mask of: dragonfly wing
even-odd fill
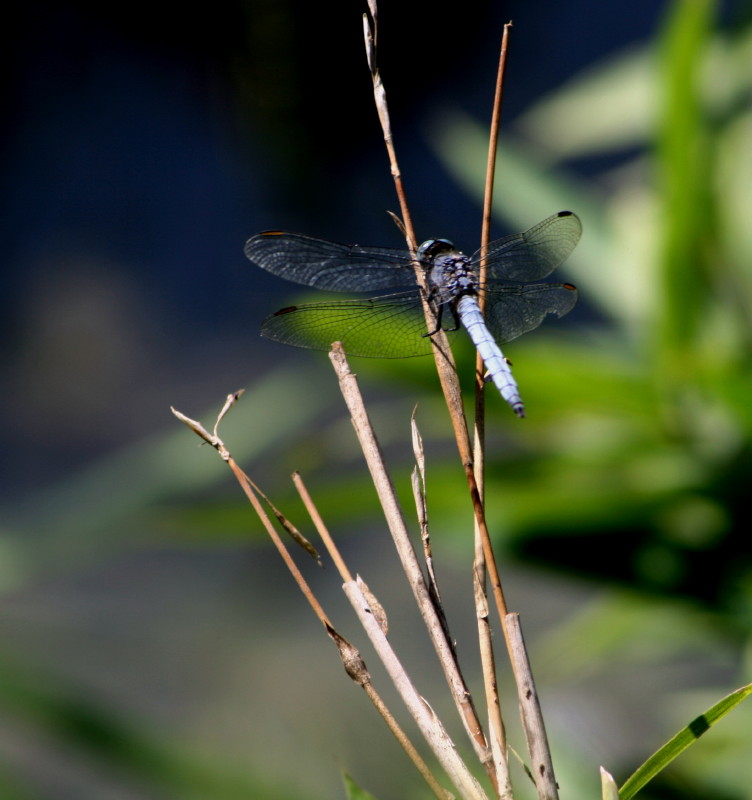
[[[414,258],[409,251],[389,248],[348,245],[299,234],[276,231],[267,231],[253,236],[246,242],[244,251],[249,260],[271,273],[290,281],[323,290],[365,292],[388,288],[415,286]]]
[[[538,281],[546,277],[569,257],[580,239],[582,228],[579,218],[573,212],[563,211],[544,220],[523,233],[516,234],[491,242],[488,248],[486,258],[488,277],[503,280],[522,282]],[[476,251],[472,258],[473,265],[480,263],[480,251]]]
[[[424,335],[427,330],[418,292],[408,292],[360,300],[303,304],[282,309],[264,321],[261,332],[263,336],[285,344],[312,349],[329,350],[333,341],[341,341],[348,355],[365,357],[398,358],[427,355],[432,349],[430,337]]]
[[[575,305],[578,294],[576,288],[570,284],[540,284],[534,285],[511,287],[493,287],[486,291],[486,304],[485,317],[487,326],[499,343],[508,342],[538,327],[547,315],[551,314],[560,317],[568,313]]]

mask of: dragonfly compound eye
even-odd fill
[[[421,244],[418,249],[417,254],[420,260],[432,258],[441,253],[452,252],[455,250],[453,243],[445,239],[429,239]]]

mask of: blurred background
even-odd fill
[[[379,798],[425,798],[428,794],[342,667],[219,459],[169,414],[170,404],[210,426],[229,391],[248,389],[223,426],[222,435],[239,462],[304,532],[311,532],[288,478],[299,469],[349,560],[387,607],[393,642],[462,748],[462,734],[416,619],[325,354],[288,350],[257,336],[264,315],[307,294],[251,266],[242,255],[244,239],[265,228],[291,229],[348,242],[401,246],[388,212],[398,208],[373,104],[357,2],[221,1],[199,11],[150,5],[50,4],[30,1],[6,24],[2,142],[2,413],[4,436],[0,529],[0,793],[3,798],[343,798],[342,770]],[[564,797],[598,796],[601,763],[621,781],[678,728],[751,677],[752,565],[748,533],[752,416],[752,7],[747,1],[470,1],[458,9],[384,0],[380,7],[379,55],[399,155],[419,239],[445,236],[470,253],[478,244],[487,130],[503,23],[513,20],[499,162],[494,237],[521,230],[566,207],[583,219],[584,238],[557,278],[578,284],[581,299],[573,313],[506,347],[530,415],[521,423],[491,391],[488,397],[488,512],[510,607],[522,613]],[[429,512],[440,581],[469,682],[480,692],[470,591],[471,512],[431,359],[353,362],[411,521],[409,419],[415,403],[427,450]],[[641,796],[729,800],[750,797],[752,712],[742,705]],[[345,607],[333,568],[319,569],[299,558],[340,632],[361,646],[381,690],[393,701],[376,661]],[[456,353],[467,387],[472,383],[472,352],[459,342]],[[522,750],[514,699],[505,700],[512,743]],[[520,798],[534,794],[518,769]]]

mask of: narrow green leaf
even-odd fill
[[[361,788],[356,784],[349,774],[343,771],[343,778],[348,800],[376,800],[372,795]]]
[[[679,0],[673,4],[661,41],[659,115],[656,162],[662,210],[661,281],[659,332],[662,347],[655,350],[664,357],[656,367],[659,375],[671,374],[678,379],[691,372],[696,356],[696,339],[703,325],[705,308],[710,295],[708,254],[713,235],[712,180],[713,157],[707,112],[701,101],[701,68],[710,44],[715,3],[710,0]]]
[[[620,800],[629,800],[652,779],[711,727],[752,693],[752,684],[748,684],[725,697],[705,712],[693,720],[640,766],[619,790]]]

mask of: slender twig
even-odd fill
[[[517,615],[506,615],[502,621],[517,689],[519,705],[531,760],[535,764],[541,765],[539,771],[531,767],[540,800],[548,800],[557,796],[557,788],[553,773],[553,766],[537,692],[529,690],[534,685]],[[490,129],[481,238],[481,248],[486,249],[490,240],[495,169],[511,22],[504,26]],[[500,751],[506,751],[505,736],[494,676],[493,653],[487,640],[490,636],[487,620],[479,613],[478,621],[483,669],[489,710],[492,750],[496,758]],[[476,354],[476,376],[474,442],[475,476],[481,500],[484,494],[484,419],[484,366],[480,354]],[[483,539],[484,534],[476,519],[476,543],[480,538],[482,547],[476,546],[476,579],[480,582],[483,577],[485,563],[489,564],[492,570],[496,569],[495,562],[487,560],[490,547]],[[500,785],[510,788],[507,761],[505,756],[497,765],[500,777]],[[486,284],[486,263],[481,258],[479,279],[481,286]],[[478,302],[484,310],[485,296],[482,292]],[[508,630],[511,619],[515,624]]]
[[[486,591],[486,570],[481,527],[475,519],[475,556],[473,573],[476,603],[476,614],[482,670],[489,722],[490,743],[498,777],[501,797],[512,797],[512,790],[508,765],[506,736],[499,700],[491,628],[488,617]],[[511,22],[505,25],[502,38],[490,130],[481,236],[481,248],[484,256],[490,240],[495,170],[507,59],[508,44]],[[485,389],[484,366],[481,356],[477,352],[475,368],[475,404],[473,456],[474,464],[474,474],[481,500],[484,501],[485,439]],[[486,286],[487,272],[485,257],[481,257],[479,271],[479,282],[481,286]],[[486,295],[482,292],[478,299],[481,311],[485,311]]]
[[[394,145],[386,93],[376,61],[377,20],[375,12],[376,1],[370,0],[372,26],[365,14],[363,20],[367,59],[373,82],[375,104],[382,130],[396,192],[400,206],[401,226],[404,231],[408,248],[414,252],[417,247],[417,241],[407,200],[406,193]],[[431,338],[438,374],[450,413],[456,437],[468,439],[467,428],[454,358],[446,336],[443,330],[438,330]],[[416,278],[421,294],[428,330],[435,330],[437,326],[435,312],[428,300],[428,294],[423,271],[416,259],[415,266]],[[470,460],[469,441],[462,463]]]
[[[252,481],[237,464],[227,448],[216,432],[219,420],[215,426],[213,434],[209,434],[200,422],[192,419],[171,407],[172,413],[181,421],[189,427],[206,442],[216,449],[220,456],[229,466],[254,509],[283,560],[304,595],[321,622],[328,631],[334,630],[332,625],[319,602],[314,595],[294,561],[285,547],[283,542],[266,513],[253,487]],[[228,409],[227,403],[220,414],[220,419]]]
[[[454,651],[454,644],[450,637],[448,625],[443,609],[439,588],[434,566],[431,541],[428,522],[426,478],[425,471],[425,457],[422,440],[417,424],[416,418],[417,406],[413,411],[411,419],[411,427],[413,446],[413,451],[416,463],[412,473],[412,482],[413,494],[420,531],[429,592],[442,622],[448,640]]]
[[[299,494],[314,525],[337,569],[343,581],[352,581],[353,577],[332,538],[299,473],[295,471],[292,476],[294,485]]]
[[[507,609],[499,576],[496,567],[485,518],[485,513],[473,469],[473,460],[456,367],[446,336],[442,330],[438,330],[431,338],[440,382],[450,414],[458,448],[468,484],[475,517],[481,533],[495,601],[502,625]],[[408,245],[415,250],[416,241],[394,146],[385,91],[375,60],[375,35],[371,31],[368,19],[364,15],[364,26],[368,61],[374,85],[374,96],[400,204]],[[435,329],[435,315],[424,290],[422,294],[429,330]],[[416,260],[416,281],[425,290],[425,275]]]

